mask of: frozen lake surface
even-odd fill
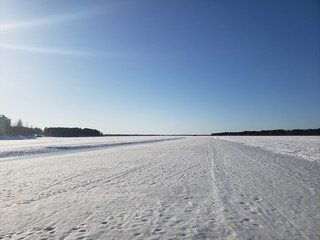
[[[314,161],[320,161],[320,136],[227,136],[225,137],[216,137],[219,139],[224,139],[224,140],[237,142],[252,146],[259,147],[277,153],[298,157],[303,158],[307,160]]]
[[[0,140],[0,239],[320,239],[320,170],[319,155],[320,137],[298,137],[284,138],[272,137],[240,138],[188,137],[184,138],[164,137],[132,137],[110,138],[48,138],[28,140]],[[284,151],[278,149],[290,149]]]

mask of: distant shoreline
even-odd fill
[[[210,134],[104,134],[103,137],[127,137],[142,136],[146,137],[151,136],[186,136],[184,137],[189,136],[210,136]]]
[[[281,129],[273,130],[268,130],[252,131],[232,132],[230,132],[212,133],[211,136],[320,136],[320,128],[316,129],[301,129],[285,130]]]

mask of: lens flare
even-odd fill
[[[65,22],[77,20],[79,19],[97,15],[102,13],[105,8],[106,7],[102,7],[100,8],[94,8],[84,11],[80,11],[75,13],[71,13],[66,15],[57,16],[41,19],[34,19],[8,23],[2,22],[0,20],[0,30],[8,30],[6,31],[13,30],[27,28],[33,28],[42,27],[50,25],[63,23]]]
[[[77,51],[71,50],[59,49],[45,48],[35,47],[16,45],[6,44],[0,43],[0,48],[5,49],[30,52],[36,53],[49,54],[61,55],[78,56],[91,56],[95,57],[104,56],[99,53],[93,52]]]

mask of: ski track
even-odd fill
[[[4,159],[0,163],[0,239],[167,239],[320,239],[320,189],[319,162],[287,156],[234,142],[230,142],[210,137],[190,137],[171,141],[159,141],[147,144],[136,144],[88,149],[84,148],[78,151],[64,151],[54,155],[34,155],[27,158],[16,156],[14,161]]]
[[[223,203],[228,210],[225,214],[227,218],[231,220],[234,229],[237,229],[237,234],[240,238],[247,239],[319,239],[319,234],[317,230],[320,226],[319,207],[319,198],[320,194],[319,189],[320,180],[319,175],[319,164],[316,162],[311,162],[304,160],[281,155],[264,150],[229,142],[217,141],[215,150],[216,168],[216,175],[220,175],[218,183],[219,188],[224,196]]]
[[[43,139],[31,140],[20,140],[15,146],[15,142],[11,140],[7,141],[2,141],[0,147],[0,162],[5,160],[1,160],[4,158],[9,159],[7,158],[13,159],[16,157],[33,155],[42,154],[55,154],[67,151],[78,151],[87,150],[110,147],[129,145],[135,144],[142,144],[181,139],[181,137],[163,137],[158,137],[94,137],[89,137],[86,142],[84,138],[71,138],[71,142],[68,138],[45,138],[41,141]]]
[[[320,162],[320,136],[220,136],[215,138],[229,141],[238,142],[247,145],[265,149],[277,153],[297,157],[302,158],[306,160],[312,161],[316,161]]]

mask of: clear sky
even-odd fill
[[[320,128],[320,0],[254,0],[250,1],[214,0],[193,1],[183,0],[116,0],[112,1],[84,0],[0,0],[0,112],[15,120],[20,118],[31,125],[41,127],[85,127],[94,128],[106,133],[150,133],[171,134],[180,133],[209,134],[213,132],[269,129]]]

